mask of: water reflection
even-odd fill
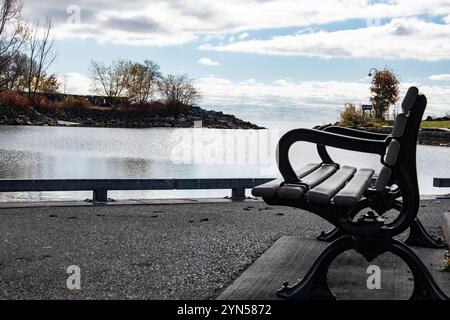
[[[248,130],[168,129],[128,129],[32,127],[0,126],[0,179],[63,179],[154,178],[185,178],[270,177],[278,175],[275,158],[276,145],[280,137],[287,129],[275,129],[258,131]],[[420,187],[423,194],[441,194],[450,190],[432,188],[432,177],[450,177],[450,148],[427,146],[419,146],[417,157]],[[122,198],[212,196],[221,196],[228,195],[228,191],[149,191],[112,193],[113,197]],[[378,156],[332,149],[329,154],[338,162],[349,164],[359,167],[380,167]],[[89,193],[56,193],[24,194],[0,194],[0,201],[16,200],[82,199],[91,197]],[[299,143],[292,148],[291,157],[294,163],[298,165],[319,160],[315,147],[311,144]],[[307,124],[292,124],[291,127],[313,127]]]

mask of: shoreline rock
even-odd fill
[[[118,128],[192,128],[202,120],[202,127],[206,128],[223,129],[266,129],[255,124],[239,119],[232,115],[225,114],[219,111],[215,111],[205,110],[199,107],[189,107],[179,114],[163,116],[140,112],[126,112],[118,110],[108,109],[93,109],[71,108],[29,110],[10,107],[0,106],[0,125],[50,126],[75,127],[95,127]]]

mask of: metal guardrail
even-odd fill
[[[210,189],[232,189],[231,198],[235,200],[241,200],[245,198],[245,190],[270,181],[274,179],[258,179],[254,178],[242,179],[234,179],[229,179],[102,179],[80,180],[76,179],[52,180],[0,180],[0,192],[33,192],[56,191],[93,191],[93,202],[106,202],[108,199],[108,191],[115,190],[187,190]]]
[[[450,186],[450,178],[434,178],[433,181],[433,186],[436,187],[445,188],[449,188]]]

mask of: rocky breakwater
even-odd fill
[[[2,107],[0,109],[0,125],[23,125],[46,126],[64,126],[95,127],[139,128],[165,127],[172,128],[188,128],[196,126],[201,126],[206,128],[229,129],[264,129],[254,124],[240,119],[232,115],[225,114],[219,111],[210,111],[197,107],[186,107],[181,112],[165,115],[156,115],[151,112],[132,112],[120,110],[99,108],[62,108],[54,109],[48,108],[35,110],[15,108]]]
[[[33,109],[17,108],[5,106],[0,106],[0,125],[23,125],[46,126],[58,126],[58,121],[51,118]]]

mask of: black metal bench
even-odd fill
[[[282,178],[271,181],[252,190],[253,196],[262,197],[267,204],[300,208],[318,215],[337,227],[331,232],[322,234],[318,239],[332,242],[322,253],[304,278],[297,284],[291,287],[286,286],[278,292],[278,296],[290,299],[336,299],[327,284],[327,276],[328,268],[336,257],[347,250],[354,249],[361,254],[369,261],[388,251],[397,255],[407,263],[414,277],[414,289],[411,299],[449,299],[438,286],[425,266],[414,252],[408,248],[407,244],[429,247],[444,247],[442,241],[434,240],[425,230],[417,217],[420,204],[420,199],[416,168],[416,151],[418,131],[427,102],[424,95],[420,95],[417,88],[411,87],[402,104],[402,113],[397,116],[393,130],[390,135],[377,134],[335,126],[318,129],[298,129],[290,131],[281,138],[278,147],[278,165]],[[377,175],[372,168],[360,169],[335,163],[327,152],[326,146],[353,151],[376,154],[380,155],[383,167]],[[290,146],[299,141],[315,143],[322,161],[318,164],[309,164],[298,170],[294,170],[290,162],[289,155]],[[410,236],[405,243],[392,239],[410,228]]]

